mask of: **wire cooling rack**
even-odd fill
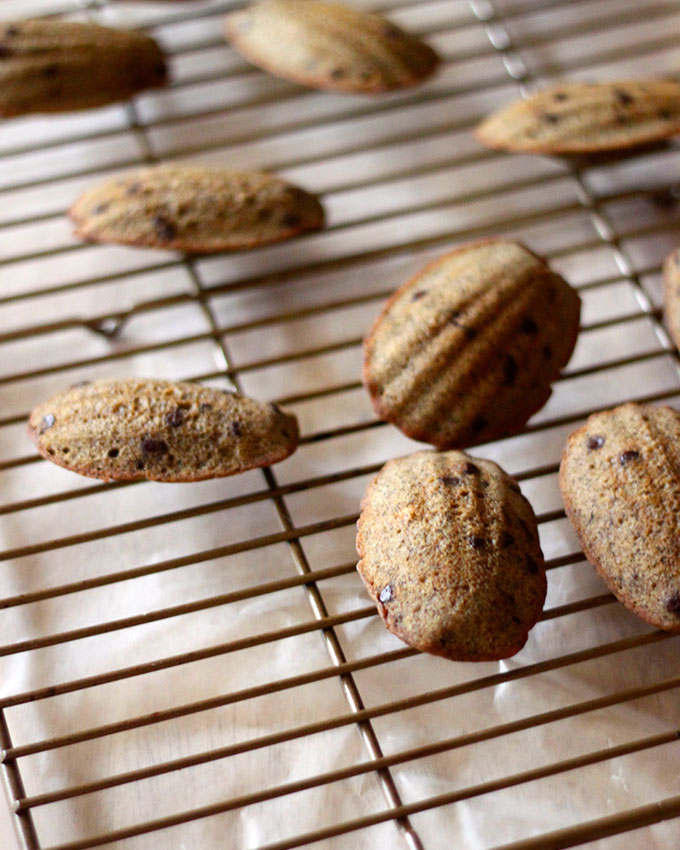
[[[479,148],[470,131],[486,112],[556,77],[605,79],[680,72],[680,2],[625,0],[431,0],[368,4],[429,39],[445,59],[441,72],[423,86],[376,100],[305,91],[244,64],[221,39],[220,18],[231,2],[139,3],[2,0],[2,17],[68,13],[113,25],[149,28],[171,56],[171,87],[87,114],[6,120],[0,127],[0,646],[2,771],[20,850],[291,848],[563,848],[676,850],[680,843],[678,638],[650,629],[615,602],[583,559],[562,510],[555,478],[564,437],[592,411],[629,399],[677,402],[680,386],[677,357],[661,323],[660,261],[678,244],[680,150],[675,142],[622,158],[571,161],[507,155]],[[389,426],[376,421],[359,381],[361,340],[385,297],[429,260],[469,238],[500,233],[522,239],[579,289],[585,307],[578,347],[549,402],[520,435],[475,449],[516,475],[536,511],[550,575],[547,607],[523,651],[504,663],[458,664],[418,654],[384,630],[355,573],[354,527],[364,486],[385,460],[418,447]],[[24,430],[30,406],[78,380],[127,375],[196,379],[282,403],[299,416],[303,440],[297,453],[273,469],[195,485],[105,484],[80,478],[38,459]],[[271,169],[322,195],[329,216],[326,232],[240,255],[189,258],[170,253],[78,244],[63,212],[85,186],[133,165],[176,159]]]

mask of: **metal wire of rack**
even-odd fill
[[[91,0],[4,0],[1,16],[74,13],[114,25],[148,27],[171,56],[174,83],[167,89],[88,114],[7,122],[0,128],[0,551],[2,770],[20,850],[211,848],[508,848],[677,849],[679,839],[677,637],[649,629],[616,604],[584,561],[561,509],[555,478],[565,435],[591,411],[628,399],[674,402],[680,394],[678,359],[661,322],[660,263],[676,243],[680,196],[674,173],[680,150],[674,142],[624,158],[567,161],[509,156],[479,148],[470,131],[487,111],[552,78],[678,74],[680,3],[609,0],[419,0],[369,4],[430,39],[446,60],[438,76],[420,88],[374,101],[305,91],[248,67],[222,42],[219,21],[233,3],[130,4]],[[517,476],[537,513],[550,576],[547,608],[523,652],[504,663],[464,665],[420,655],[384,631],[355,574],[354,526],[364,486],[387,458],[412,451],[417,445],[375,419],[359,382],[361,339],[385,296],[428,260],[462,240],[497,232],[522,238],[578,287],[585,307],[578,348],[548,403],[520,435],[475,449]],[[77,379],[134,374],[205,380],[284,404],[299,416],[303,434],[299,452],[272,469],[198,485],[104,484],[78,478],[37,458],[23,432],[30,405]],[[185,159],[275,170],[323,196],[330,221],[326,232],[235,257],[196,257],[81,244],[72,239],[63,212],[82,188],[110,173],[148,162]]]

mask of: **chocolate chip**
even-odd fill
[[[141,446],[143,452],[149,454],[163,454],[168,452],[169,448],[165,441],[149,437],[147,437],[142,439]]]
[[[516,380],[518,372],[518,366],[515,358],[510,355],[506,355],[503,362],[503,384],[506,386],[512,386]]]
[[[466,474],[478,474],[480,471],[478,467],[474,464],[468,461],[463,468],[463,472]]]
[[[136,462],[136,469],[139,470],[143,470],[144,468],[144,463],[141,459]]]
[[[527,555],[526,562],[527,569],[530,574],[534,574],[538,573],[538,566],[535,560]]]
[[[333,68],[330,73],[330,77],[333,79],[340,79],[346,76],[346,70],[342,68]]]
[[[158,215],[153,218],[154,228],[158,236],[165,241],[171,241],[176,237],[177,233],[175,225],[165,215]]]
[[[413,294],[411,298],[412,302],[416,301],[422,298],[427,294],[427,290],[419,290]]]
[[[558,102],[562,102],[567,100],[569,98],[568,97],[567,93],[563,92],[559,91],[561,92],[555,92],[553,96],[553,99]]]
[[[621,89],[615,89],[615,92],[614,92],[619,103],[624,106],[628,106],[634,102],[634,97],[627,92]]]
[[[487,427],[488,423],[486,419],[480,416],[472,422],[471,426],[472,432],[479,434]]]
[[[53,414],[49,413],[42,417],[41,425],[39,430],[39,434],[43,434],[55,424],[55,418]]]
[[[588,436],[587,445],[588,450],[597,450],[601,448],[605,443],[605,437],[601,435]]]
[[[666,601],[665,606],[668,611],[676,616],[680,617],[680,591],[670,596]]]
[[[439,480],[444,484],[449,486],[453,486],[461,484],[461,478],[456,476],[442,476]]]
[[[286,213],[282,219],[283,226],[290,228],[298,228],[301,224],[301,219],[299,215],[292,213]]]
[[[466,539],[470,546],[474,549],[479,549],[484,547],[486,543],[485,539],[481,537],[474,535],[470,535],[466,537]]]
[[[552,355],[552,347],[549,345],[545,345],[543,348],[543,355],[544,359],[549,360],[551,359]]]
[[[502,549],[506,549],[510,547],[515,541],[515,537],[505,530],[501,534],[499,543]]]
[[[172,427],[178,427],[182,425],[184,421],[185,416],[185,412],[180,408],[176,408],[171,411],[167,413],[165,418],[168,425]]]
[[[560,120],[560,116],[554,113],[543,113],[542,117],[545,122],[551,124],[557,124]]]
[[[15,51],[5,45],[0,44],[0,58],[6,58],[10,57],[14,55]]]
[[[43,68],[41,73],[43,77],[48,78],[53,78],[57,76],[59,72],[59,68],[57,64],[51,63]]]
[[[520,332],[527,334],[536,334],[538,330],[537,324],[533,318],[529,317],[524,317],[520,325]]]
[[[235,437],[239,437],[242,436],[242,428],[240,422],[235,420],[230,423],[230,434]]]
[[[114,458],[118,457],[119,453],[119,449],[117,448],[111,448],[108,452],[108,457],[113,458]]]
[[[660,109],[657,114],[659,119],[665,121],[669,121],[672,117],[672,112],[668,109]]]
[[[640,458],[640,453],[635,450],[627,450],[620,454],[619,458],[619,462],[621,466],[625,466],[631,462]]]
[[[5,31],[5,35],[9,37],[13,37],[19,35],[19,27],[15,25],[10,25]]]
[[[465,334],[469,339],[473,339],[477,336],[477,332],[474,328],[467,326],[466,326],[462,328]]]

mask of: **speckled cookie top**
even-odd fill
[[[115,29],[94,24],[48,19],[35,19],[0,23],[0,116],[14,116],[28,113],[57,112],[86,109],[127,99],[142,90],[164,85],[167,77],[166,65],[160,49],[154,40],[136,31]]]
[[[264,0],[228,16],[225,22],[225,32],[234,47],[253,63],[274,74],[310,87],[360,93],[376,93],[410,86],[420,82],[433,73],[439,62],[436,52],[418,38],[405,32],[379,15],[363,12],[340,4],[320,2],[316,0]]]
[[[50,461],[86,476],[108,480],[194,481],[230,475],[283,460],[296,449],[298,437],[296,418],[283,412],[275,405],[259,402],[237,394],[190,383],[148,379],[99,380],[75,386],[54,396],[34,409],[29,420],[29,431],[41,455]]]
[[[542,91],[525,100],[519,100],[491,115],[477,127],[477,138],[489,147],[521,152],[564,154],[579,154],[629,148],[664,139],[680,132],[680,84],[673,81],[652,79],[596,83],[563,83]]]
[[[157,165],[115,178],[86,191],[68,211],[76,226],[76,235],[87,240],[205,253],[248,249],[282,240],[323,226],[324,216],[322,207],[313,195],[275,176],[260,172],[243,172],[189,165]]]
[[[545,569],[534,514],[515,481],[493,462],[474,458],[458,451],[438,452],[426,451],[388,462],[369,485],[363,500],[356,545],[361,559],[356,566],[388,629],[415,648],[455,660],[491,660],[507,657],[522,649],[530,629],[540,616],[546,593]]]
[[[431,263],[389,299],[364,342],[364,381],[379,417],[395,424],[407,435],[443,448],[461,448],[515,432],[550,397],[550,385],[571,356],[578,330],[580,299],[574,290],[541,259],[518,243],[499,239],[467,244]]]
[[[667,258],[663,266],[664,280],[664,316],[666,324],[676,347],[680,348],[680,249],[676,249]]]
[[[608,411],[590,416],[585,425],[569,435],[560,468],[560,484],[567,514],[581,542],[584,553],[619,600],[642,619],[664,630],[680,632],[680,413],[670,408],[628,403]]]

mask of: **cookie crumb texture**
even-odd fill
[[[546,593],[546,574],[533,511],[514,480],[493,462],[470,457],[459,451],[443,452],[424,451],[388,462],[370,484],[363,499],[356,544],[360,559],[357,569],[387,628],[407,643],[420,650],[454,660],[477,661],[502,659],[513,655],[525,645],[529,631],[541,615]]]
[[[651,79],[601,83],[564,83],[544,90],[525,100],[517,101],[493,114],[478,126],[476,135],[479,141],[488,147],[518,152],[557,154],[581,154],[632,148],[665,139],[680,132],[680,84],[673,81]]]
[[[324,226],[324,214],[321,205],[313,195],[277,177],[262,172],[241,172],[193,166],[162,165],[138,170],[85,191],[68,212],[76,226],[75,235],[90,241],[119,243],[163,249],[204,253],[243,250],[283,240]]]
[[[559,480],[567,515],[581,543],[585,555],[617,598],[637,616],[660,629],[680,633],[680,413],[668,407],[656,407],[628,403],[608,411],[592,415],[583,426],[569,436],[562,458]]]
[[[438,259],[398,290],[388,301],[365,340],[363,379],[378,417],[397,425],[407,436],[444,448],[462,448],[514,433],[548,400],[552,384],[571,355],[578,334],[580,299],[574,290],[541,259],[518,243],[498,239],[469,244]]]
[[[29,431],[41,455],[52,462],[85,476],[108,480],[150,480],[170,482],[186,482],[226,476],[282,461],[296,449],[298,438],[297,419],[280,410],[276,405],[263,403],[229,392],[190,383],[159,380],[122,379],[98,381],[74,387],[53,397],[33,410],[29,420]]]
[[[35,19],[0,23],[0,115],[7,117],[31,113],[49,113],[88,109],[128,99],[144,89],[163,86],[167,81],[167,69],[161,50],[154,40],[136,31],[115,29],[94,24],[48,19]]]
[[[664,316],[667,327],[676,346],[680,349],[680,247],[670,254],[663,265],[664,279]]]
[[[225,34],[236,49],[257,66],[273,74],[309,87],[356,93],[378,93],[415,85],[432,74],[440,61],[434,50],[416,37],[405,32],[379,15],[363,12],[340,4],[319,2],[315,0],[265,0],[227,16],[225,23]]]

